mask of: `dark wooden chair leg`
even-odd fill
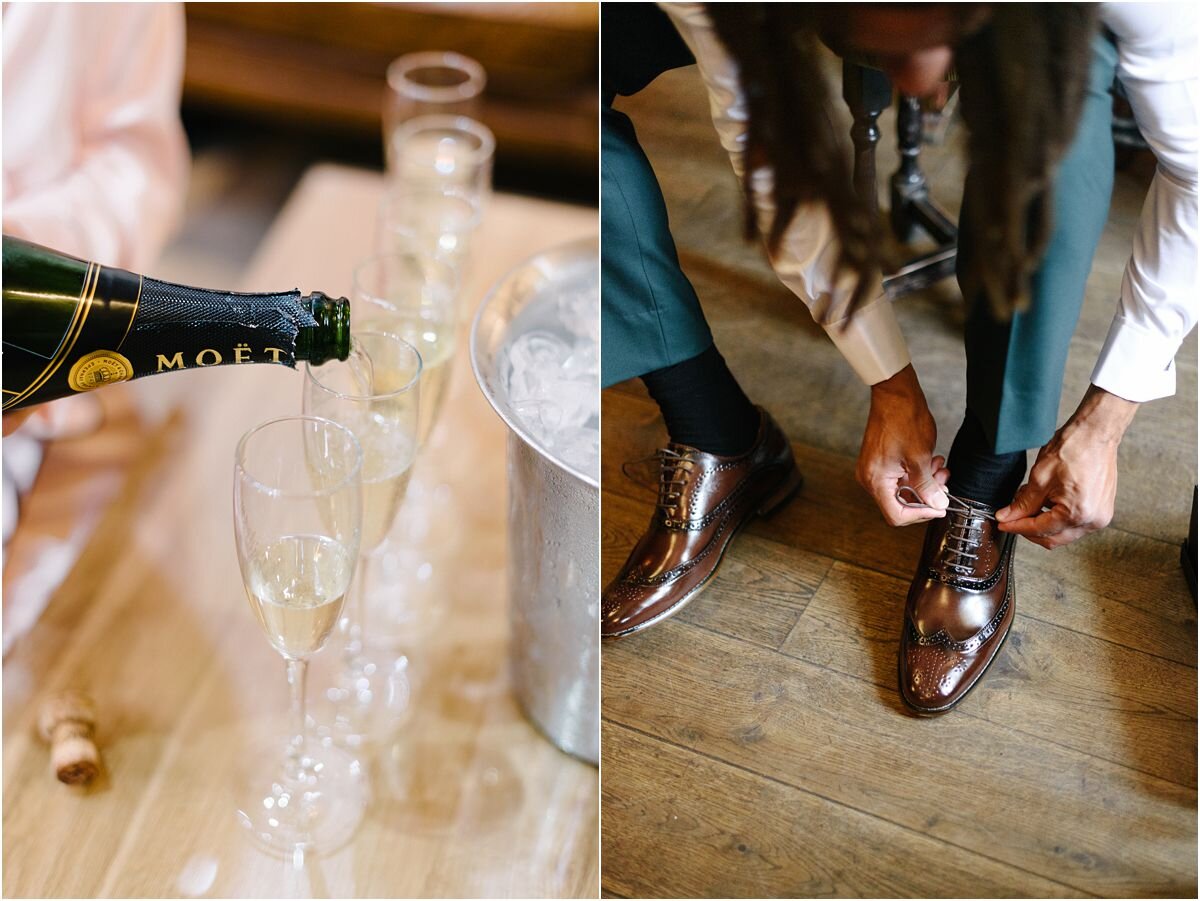
[[[843,61],[843,96],[852,114],[851,137],[854,149],[854,188],[872,212],[878,212],[878,196],[875,157],[875,149],[879,140],[878,117],[891,102],[892,92],[890,81],[883,72]]]
[[[902,243],[911,242],[915,228],[921,228],[941,246],[954,244],[957,238],[957,227],[933,202],[930,197],[927,180],[919,164],[919,155],[922,138],[922,119],[919,98],[903,96],[899,99],[897,115],[898,145],[901,161],[899,167],[891,178],[891,206],[889,212],[893,232]]]
[[[910,261],[884,279],[889,294],[895,296],[922,289],[954,274],[957,250],[957,226],[936,204],[930,196],[928,183],[919,163],[919,156],[923,135],[922,113],[918,97],[901,96],[898,101],[897,125],[900,166],[890,180],[890,201],[889,217],[894,234],[903,243],[910,243],[918,229],[924,231],[938,246],[935,251]]]
[[[928,198],[928,184],[919,164],[919,154],[922,138],[922,119],[919,98],[901,95],[898,99],[897,110],[897,144],[900,156],[900,166],[890,179],[890,199],[889,218],[893,233],[901,243],[910,243],[917,225],[912,209],[915,200]]]
[[[895,297],[924,288],[955,273],[957,227],[930,199],[926,178],[919,166],[919,153],[922,136],[922,120],[919,100],[901,96],[898,114],[898,139],[902,164],[890,181],[891,208],[889,214],[892,228],[903,243],[910,240],[916,228],[922,228],[940,245],[935,251],[906,263],[896,272],[885,275],[883,281],[888,295]],[[892,101],[892,86],[885,73],[843,60],[843,97],[852,113],[851,137],[855,153],[853,177],[855,190],[873,213],[878,213],[878,190],[875,152],[880,136],[877,119]]]

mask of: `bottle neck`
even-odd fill
[[[331,298],[321,292],[314,292],[301,298],[301,303],[309,310],[316,321],[315,326],[301,326],[296,337],[296,358],[306,360],[316,366],[333,359],[344,361],[348,358],[350,350],[350,306],[347,298]]]

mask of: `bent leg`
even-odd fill
[[[996,320],[984,297],[965,298],[970,306],[965,332],[967,360],[967,415],[950,454],[951,490],[960,489],[966,496],[989,502],[977,494],[992,494],[995,505],[1008,502],[1025,473],[1025,449],[1043,446],[1055,432],[1067,354],[1083,302],[1086,282],[1107,216],[1113,182],[1113,148],[1111,134],[1111,86],[1115,71],[1116,49],[1109,38],[1099,35],[1094,42],[1092,68],[1078,132],[1056,175],[1054,230],[1042,261],[1031,281],[1031,308],[1015,315],[1010,322]],[[960,272],[973,249],[969,232],[959,236]]]
[[[608,107],[602,112],[602,344],[602,383],[606,386],[696,357],[712,345],[712,336],[693,287],[681,270],[660,188],[628,117]]]

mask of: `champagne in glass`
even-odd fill
[[[456,279],[452,270],[442,262],[418,254],[404,253],[387,253],[368,259],[355,270],[351,306],[355,323],[364,328],[378,329],[396,334],[417,349],[422,359],[421,388],[421,413],[418,432],[418,444],[423,447],[428,440],[443,404],[450,379],[457,338]]]
[[[248,594],[252,610],[271,643],[279,653],[289,657],[305,657],[322,648],[341,614],[344,595],[354,567],[354,557],[339,543],[320,535],[290,535],[281,537],[264,548],[249,564],[251,574],[248,584]]]
[[[478,200],[456,187],[396,183],[385,193],[379,207],[377,249],[379,253],[398,252],[416,253],[444,262],[452,268],[462,284],[474,234],[480,225],[482,213]]]
[[[424,115],[405,121],[391,135],[391,158],[393,162],[392,182],[431,187],[454,187],[464,191],[485,208],[491,193],[495,137],[486,126],[465,116],[441,115]]]
[[[359,264],[354,274],[351,305],[355,323],[366,323],[401,335],[421,351],[423,364],[418,442],[421,454],[436,441],[437,423],[449,392],[457,344],[459,302],[457,274],[443,262],[419,253],[394,252],[378,255]],[[417,475],[410,486],[401,529],[375,557],[381,574],[409,573],[420,576],[404,580],[402,590],[370,594],[375,639],[393,648],[414,647],[414,635],[431,626],[439,611],[435,558],[423,545],[452,517],[450,487]]]
[[[399,311],[389,326],[420,350],[423,359],[429,359],[427,377],[423,371],[422,405],[418,431],[419,444],[427,442],[443,406],[452,372],[452,365],[455,348],[456,326],[453,316],[443,310],[425,308],[405,314]]]
[[[364,481],[364,518],[362,552],[367,555],[381,544],[394,522],[411,476],[411,469],[415,453],[415,439],[401,442],[393,441],[382,447],[378,446],[370,448],[365,455],[364,469],[369,475]]]
[[[395,519],[406,490],[417,448],[423,374],[421,357],[415,348],[392,333],[363,327],[354,331],[351,344],[369,359],[369,365],[336,362],[306,369],[303,403],[306,413],[328,417],[352,430],[363,449],[363,525],[359,570],[365,574],[367,558],[384,540]],[[397,723],[407,705],[408,689],[395,683],[405,677],[394,656],[370,647],[365,598],[365,579],[359,579],[349,614],[343,619],[346,664],[333,691],[336,707],[332,720],[333,734],[352,747],[384,733]]]
[[[321,747],[308,739],[305,692],[308,658],[324,645],[340,614],[343,599],[349,587],[360,542],[362,452],[351,430],[316,416],[273,420],[248,432],[239,442],[235,458],[234,521],[239,563],[250,606],[270,643],[284,657],[292,700],[293,729],[281,755],[258,750],[248,755],[237,818],[250,835],[269,849],[284,854],[334,850],[350,838],[361,819],[366,799],[360,764],[342,749]]]

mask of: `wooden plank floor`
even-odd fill
[[[1196,611],[1178,566],[1178,544],[1186,529],[1196,458],[1196,336],[1178,355],[1178,396],[1143,406],[1122,448],[1117,515],[1109,529],[1053,553],[1023,541],[1017,550],[1017,615],[1011,636],[988,676],[959,710],[933,721],[907,716],[897,694],[895,667],[903,600],[919,552],[921,529],[889,529],[852,476],[868,395],[797,302],[774,279],[756,247],[740,244],[737,188],[712,134],[694,70],[668,73],[626,105],[662,183],[684,267],[698,289],[719,347],[751,397],[771,409],[791,438],[806,484],[799,497],[772,519],[755,521],[740,536],[711,587],[673,620],[603,648],[602,872],[605,896],[1117,896],[1196,896],[1197,677]],[[603,581],[611,579],[649,517],[654,494],[620,472],[622,463],[650,454],[666,438],[656,408],[636,382],[603,393]],[[939,450],[946,451],[962,412],[961,302],[951,282],[896,304],[940,430]],[[1108,325],[1145,187],[1145,172],[1121,173],[1068,362],[1062,417],[1081,396]],[[951,145],[923,155],[952,212],[962,162]],[[880,171],[892,171],[885,148]]]

